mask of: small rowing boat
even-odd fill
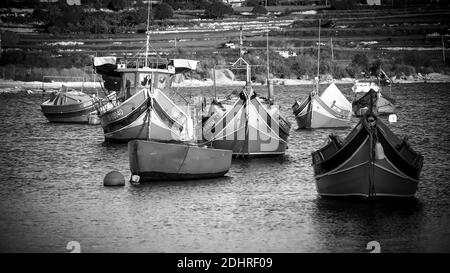
[[[59,91],[54,94],[48,99],[41,104],[41,110],[46,118],[51,122],[60,123],[88,123],[89,114],[95,110],[96,103],[100,103],[102,101],[114,101],[116,98],[116,93],[112,92],[105,98],[101,99],[94,97],[82,92],[66,88],[64,85]]]
[[[167,143],[143,140],[133,140],[128,143],[129,161],[132,176],[138,176],[139,182],[145,182],[175,180],[186,180],[212,178],[223,176],[227,173],[231,166],[232,154],[232,150],[214,149],[187,143]]]

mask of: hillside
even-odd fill
[[[182,24],[154,27],[150,38],[153,49],[165,56],[174,56],[198,59],[204,62],[203,71],[208,69],[215,63],[235,59],[238,55],[239,28],[243,30],[245,48],[251,60],[259,64],[264,61],[260,56],[264,56],[266,48],[266,31],[269,30],[269,44],[273,58],[276,64],[272,71],[277,77],[296,78],[313,74],[315,70],[313,62],[317,53],[318,31],[319,19],[321,26],[321,69],[323,73],[333,74],[337,77],[356,76],[348,69],[357,54],[367,57],[369,65],[377,60],[392,75],[440,72],[446,73],[450,72],[448,58],[444,63],[448,50],[448,41],[450,30],[450,10],[419,7],[406,9],[321,10],[313,12],[298,12],[283,16],[269,16],[249,18],[242,16],[232,16],[219,20],[204,20],[192,19]],[[92,56],[136,54],[145,47],[145,33],[95,34],[78,33],[58,35],[36,32],[16,32],[14,39],[2,40],[3,56],[0,62],[2,66],[19,64],[17,56],[21,56],[24,67],[77,67],[89,74],[90,70],[83,67],[90,65]],[[277,51],[289,51],[298,57],[283,58],[278,55]],[[234,43],[234,47],[223,47],[226,42]],[[39,56],[54,59],[53,61],[43,60]],[[304,66],[305,69],[291,69],[296,66]],[[1,75],[8,78],[8,70]],[[12,58],[7,56],[12,54],[17,54]],[[23,79],[19,74],[13,76]]]

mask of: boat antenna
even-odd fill
[[[242,51],[243,46],[242,31],[242,27],[240,27],[240,37],[239,48],[240,58],[244,57],[243,56],[243,49]]]
[[[148,67],[148,63],[149,45],[150,33],[149,29],[149,25],[151,9],[151,1],[148,1],[148,11],[147,18],[146,35],[146,45],[145,62],[145,67]]]
[[[317,62],[317,85],[316,90],[317,88],[317,93],[319,93],[319,86],[320,68],[320,42],[321,44],[320,35],[320,30],[321,24],[320,26],[321,21],[319,17],[318,23],[319,21],[318,41],[318,45]]]

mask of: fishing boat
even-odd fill
[[[49,122],[60,123],[88,123],[90,113],[95,111],[96,104],[105,101],[114,101],[116,97],[116,92],[111,92],[106,98],[100,99],[100,98],[91,96],[83,92],[67,88],[66,86],[62,86],[56,93],[52,93],[51,97],[41,104],[41,110]]]
[[[293,112],[299,129],[333,128],[341,128],[350,126],[351,110],[351,104],[333,82],[319,95],[320,64],[320,19],[319,21],[319,25],[317,64],[316,90],[313,90],[307,97],[300,101],[296,100],[292,107]]]
[[[206,120],[203,126],[203,134],[206,142],[210,143],[214,148],[232,150],[234,156],[251,157],[276,156],[284,154],[287,147],[289,133],[291,126],[289,122],[282,117],[277,106],[268,104],[253,91],[251,86],[247,85],[241,92],[239,97],[229,109],[225,108],[223,104],[214,100],[209,108],[213,108],[210,115]]]
[[[317,91],[311,92],[306,98],[301,101],[296,101],[292,107],[293,112],[299,129],[333,128],[341,128],[350,126],[351,110],[352,105],[337,87],[334,83],[331,83],[319,96]]]
[[[411,197],[415,195],[418,187],[419,178],[423,163],[423,156],[414,151],[405,139],[400,139],[379,119],[377,115],[370,111],[361,118],[359,122],[344,140],[335,135],[330,135],[328,143],[322,148],[312,153],[315,180],[318,193],[323,196],[360,196],[368,198],[381,197]]]
[[[382,93],[380,89],[372,89],[359,98],[355,99],[352,103],[352,111],[355,116],[360,116],[364,115],[364,113],[368,111],[369,106],[370,102],[370,98],[373,97],[373,111],[379,115],[387,115],[395,113],[395,100],[387,95]]]
[[[269,77],[268,80],[268,98],[259,97],[253,90],[250,77],[251,73],[251,67],[248,62],[244,60],[242,50],[240,50],[241,56],[236,62],[231,65],[231,69],[244,69],[246,72],[246,84],[240,91],[234,92],[238,95],[224,101],[213,100],[210,107],[208,115],[204,120],[203,127],[203,135],[205,143],[210,144],[213,148],[231,150],[234,156],[251,157],[261,157],[283,155],[287,147],[289,133],[291,126],[289,122],[281,115],[278,105],[274,104]],[[240,44],[242,47],[242,30]]]
[[[147,139],[164,141],[177,140],[182,140],[186,138],[187,128],[193,127],[187,113],[173,102],[165,93],[169,91],[175,74],[197,69],[198,61],[182,59],[163,59],[154,51],[156,58],[149,59],[150,40],[149,21],[147,19],[147,31],[145,53],[143,57],[140,51],[133,58],[118,58],[113,56],[99,57],[94,57],[94,67],[96,72],[102,75],[105,88],[118,91],[118,100],[116,104],[108,104],[102,105],[97,109],[101,125],[104,131],[105,141],[112,142],[127,142],[134,139]],[[150,12],[151,3],[149,2],[148,16]]]
[[[383,69],[379,68],[375,73],[371,75],[372,78],[368,78],[360,80],[355,80],[353,85],[352,88],[353,93],[366,93],[370,91],[371,90],[373,90],[377,92],[381,91],[381,85],[385,86],[389,85],[393,82],[392,81],[388,75],[387,75]]]
[[[228,150],[209,148],[205,146],[201,146],[191,143],[166,143],[143,140],[133,140],[128,143],[129,163],[133,182],[145,182],[175,180],[184,180],[214,178],[223,176],[227,173],[231,166],[232,152]]]
[[[118,99],[117,103],[113,105],[109,104],[98,107],[100,121],[103,128],[106,141],[115,142],[127,142],[134,139],[148,139],[149,127],[151,130],[151,135],[150,139],[166,141],[169,140],[181,140],[189,121],[187,113],[180,107],[173,102],[164,92],[168,92],[171,86],[172,76],[179,71],[187,71],[184,69],[195,69],[198,61],[184,60],[170,60],[165,63],[161,60],[157,63],[152,64],[147,63],[142,67],[137,64],[130,66],[126,63],[121,63],[113,57],[107,57],[105,60],[100,57],[96,57],[94,63],[102,66],[101,70],[96,70],[105,73],[104,62],[109,61],[108,66],[113,69],[109,75],[120,75]],[[118,62],[115,67],[109,65],[115,62]]]

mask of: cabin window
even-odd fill
[[[149,87],[151,86],[152,78],[152,74],[150,73],[140,73],[139,76],[139,86],[142,87]]]
[[[162,90],[167,89],[165,88],[170,88],[171,83],[170,80],[170,74],[166,74],[160,73],[162,74],[156,74],[156,79],[154,88],[156,88]]]
[[[126,94],[126,98],[128,98],[134,95],[136,91],[136,85],[135,87],[136,80],[135,82],[136,78],[134,73],[126,73],[125,72],[123,81],[125,94]]]

